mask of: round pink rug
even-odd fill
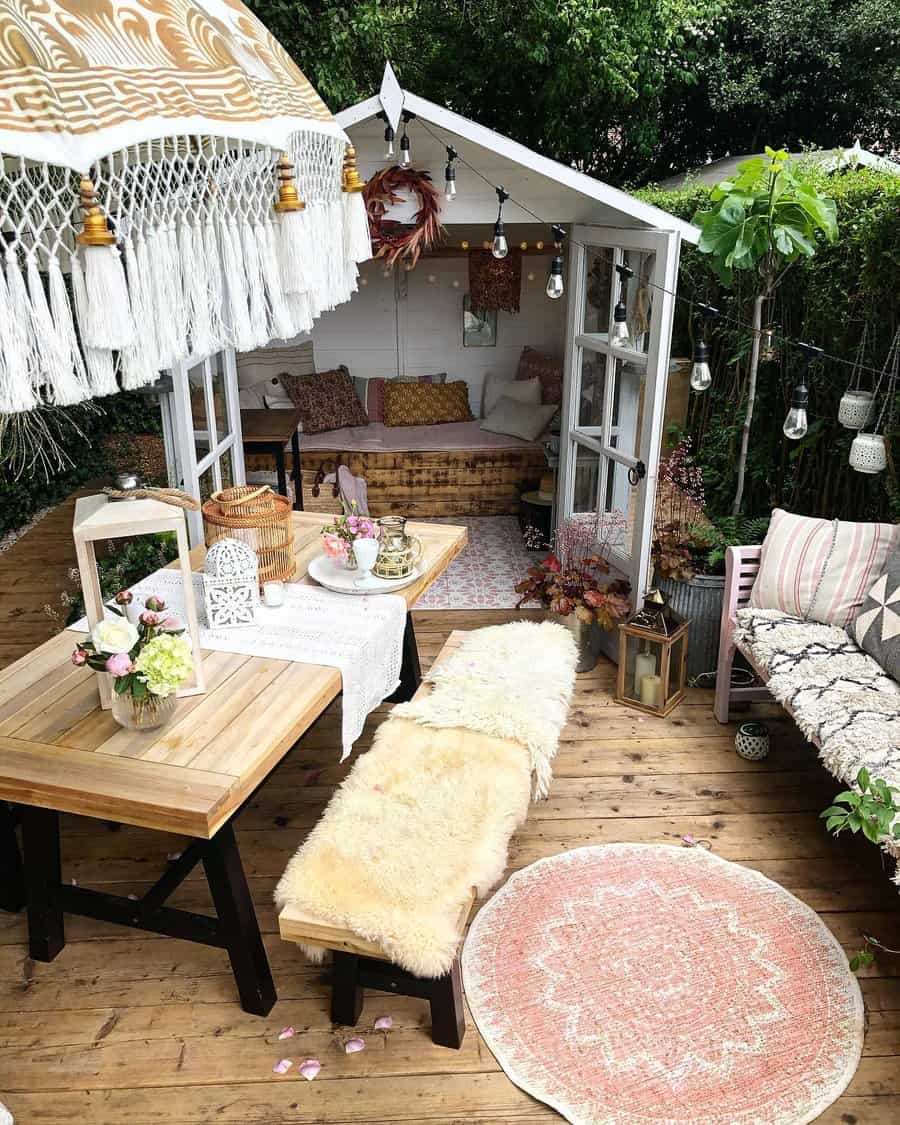
[[[861,995],[840,945],[815,913],[773,881],[700,848],[624,844],[577,849],[536,863],[518,873],[482,908],[469,931],[462,958],[465,991],[476,1025],[506,1073],[516,1084],[578,1125],[801,1125],[812,1121],[844,1091],[859,1064],[865,1019]]]

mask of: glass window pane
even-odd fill
[[[614,375],[615,379],[609,437],[610,446],[630,456],[637,456],[638,441],[641,419],[641,409],[643,394],[644,371],[636,365],[617,359],[615,363]]]
[[[225,358],[223,353],[218,353],[211,358],[214,419],[218,443],[224,438],[230,432],[228,424],[225,393]]]
[[[629,469],[617,461],[608,460],[608,465],[603,500],[601,507],[601,537],[609,546],[622,554],[630,557],[633,547],[633,541],[636,491],[629,481]]]
[[[232,451],[230,448],[224,451],[219,460],[221,473],[222,487],[229,488],[234,486],[234,477]]]
[[[577,416],[577,426],[581,428],[586,427],[599,427],[602,423],[606,364],[606,358],[603,354],[583,349],[582,354],[581,377]]]
[[[611,305],[613,258],[613,250],[608,247],[587,247],[585,265],[586,273],[586,287],[583,332],[588,333],[597,333],[608,339]]]
[[[596,513],[597,509],[599,480],[600,455],[576,442],[575,448],[573,513]]]
[[[649,345],[649,332],[653,305],[656,294],[651,284],[655,260],[655,252],[635,251],[624,251],[623,262],[634,271],[634,277],[629,281],[626,304],[629,335],[629,346],[636,351],[646,353]]]
[[[201,474],[199,481],[201,502],[206,502],[216,490],[215,482],[212,465]]]

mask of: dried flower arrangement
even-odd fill
[[[574,613],[577,619],[586,624],[596,623],[601,629],[608,630],[618,621],[626,617],[630,610],[630,584],[619,579],[604,582],[603,576],[610,573],[607,557],[611,543],[623,535],[627,523],[621,512],[616,511],[602,516],[572,517],[559,526],[554,537],[554,552],[536,566],[530,567],[525,578],[514,589],[521,595],[517,608],[529,602],[535,602],[562,616]]]
[[[440,195],[427,171],[391,166],[372,176],[365,187],[364,195],[375,257],[384,259],[391,266],[403,258],[414,267],[421,253],[442,240],[443,230],[440,221]],[[419,208],[414,215],[411,226],[384,218],[389,207],[404,202],[407,192],[413,192],[418,196]]]

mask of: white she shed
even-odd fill
[[[349,303],[321,317],[312,332],[317,370],[345,363],[355,376],[408,376],[447,371],[449,379],[466,379],[473,413],[480,412],[482,383],[487,372],[514,379],[519,354],[526,345],[564,358],[564,379],[557,488],[557,519],[578,513],[622,511],[626,520],[613,545],[613,562],[639,593],[645,588],[650,564],[653,507],[667,383],[674,302],[681,241],[697,242],[698,229],[620,190],[545,157],[489,129],[400,88],[388,66],[380,93],[335,115],[355,147],[364,179],[397,160],[386,155],[385,129],[390,125],[398,141],[406,132],[412,167],[430,171],[436,186],[443,188],[448,145],[456,152],[456,197],[441,204],[446,240],[423,256],[414,270],[386,270],[378,259],[361,266],[360,288]],[[467,249],[490,245],[498,209],[497,185],[510,194],[502,213],[509,245],[524,247],[520,313],[499,313],[492,347],[464,346],[462,309],[468,283]],[[564,226],[564,299],[550,301],[545,292],[553,251],[552,223]],[[625,265],[634,273],[626,288],[627,342],[615,340],[614,309],[622,294],[616,267]],[[388,217],[408,221],[416,207],[413,201],[392,208]]]

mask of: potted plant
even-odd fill
[[[579,659],[576,670],[580,672],[592,670],[597,658],[591,643],[592,626],[608,631],[630,612],[630,584],[620,579],[605,581],[611,567],[605,557],[610,539],[622,531],[625,519],[620,512],[604,518],[571,518],[558,528],[554,537],[555,550],[541,562],[529,569],[525,578],[514,588],[521,596],[516,608],[532,601],[542,605],[571,628],[578,644]]]
[[[690,678],[715,671],[718,658],[720,627],[725,580],[725,557],[728,546],[760,543],[764,537],[770,517],[716,516],[706,512],[702,469],[694,463],[690,452],[691,439],[685,436],[660,464],[654,531],[653,554],[657,587],[662,590],[668,603],[677,614],[691,622],[687,672]]]
[[[88,640],[78,643],[71,656],[74,666],[87,666],[96,671],[108,673],[113,679],[111,715],[122,727],[137,730],[152,730],[164,724],[175,710],[175,691],[193,672],[193,658],[190,640],[184,634],[184,627],[176,618],[167,615],[165,602],[159,597],[149,597],[135,624],[125,613],[132,599],[124,592],[108,607],[115,616],[105,618],[95,626]]]

